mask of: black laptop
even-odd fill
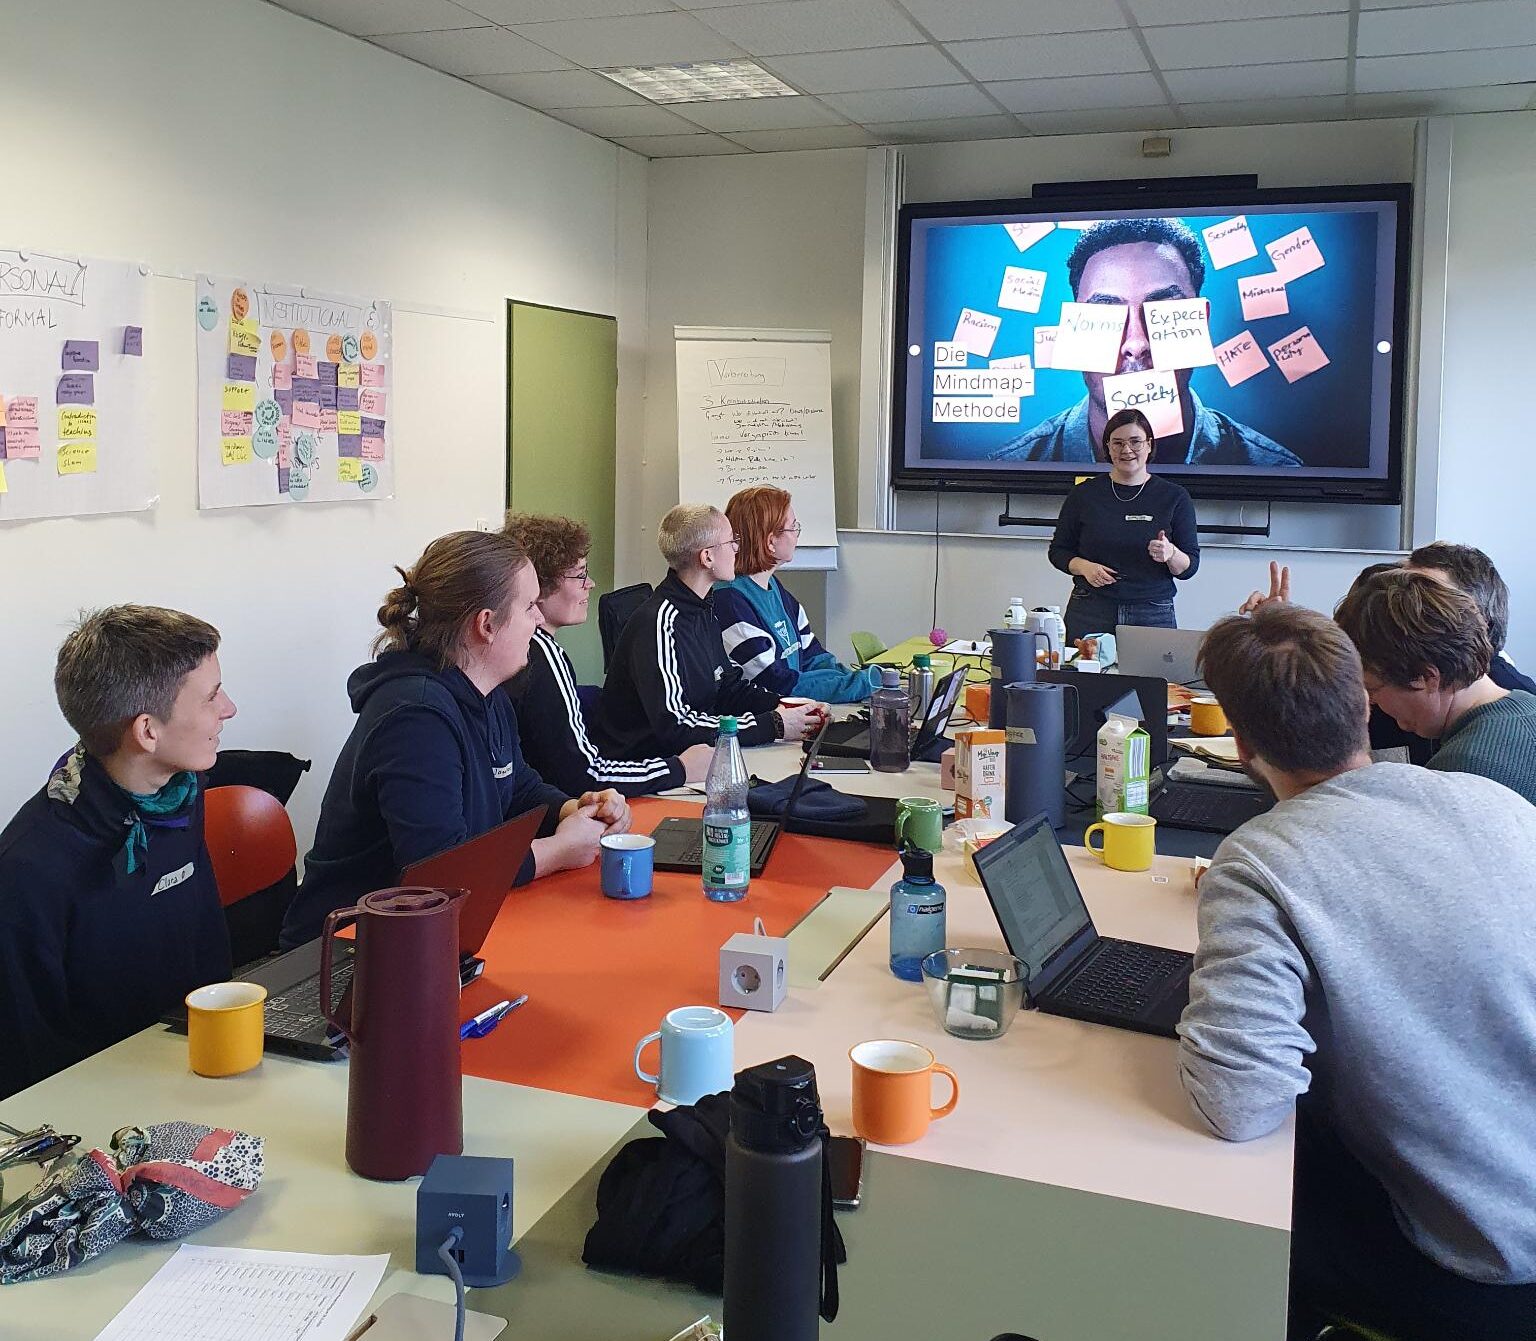
[[[1036,677],[1039,682],[1067,685],[1076,690],[1075,719],[1071,695],[1067,696],[1063,707],[1067,715],[1065,742],[1066,768],[1085,777],[1097,776],[1097,734],[1109,714],[1133,717],[1147,730],[1150,742],[1150,763],[1153,770],[1163,768],[1168,758],[1167,681],[1162,678],[1040,669]]]
[[[469,890],[459,914],[460,985],[476,980],[485,967],[478,955],[537,833],[547,808],[540,806],[476,837],[406,868],[400,879],[401,886]],[[335,1035],[321,1013],[319,983],[321,937],[258,965],[246,973],[242,979],[268,988],[265,1010],[265,1049],[269,1052],[314,1060],[332,1060],[345,1054],[346,1040]],[[333,953],[332,990],[339,1002],[349,990],[355,966],[353,940],[338,939]],[[174,1030],[185,1032],[185,1009],[164,1017]],[[348,1010],[344,1003],[339,1013],[344,1019]]]
[[[651,833],[655,843],[653,858],[655,870],[670,872],[697,873],[702,871],[703,849],[703,820],[689,818],[664,818]],[[803,756],[800,771],[787,802],[782,820],[751,820],[750,875],[755,877],[761,874],[803,791],[823,736],[828,728],[824,725]]]
[[[956,668],[939,681],[922,722],[912,742],[910,755],[913,760],[937,762],[949,743],[946,737],[949,722],[966,675],[965,668]],[[847,757],[868,759],[870,754],[870,729],[867,714],[832,723],[825,726],[819,752],[828,757]]]
[[[1099,936],[1065,856],[1046,816],[1042,814],[1018,825],[977,852],[974,862],[1011,954],[1025,962],[1029,998],[1041,1011],[1171,1038],[1187,1001],[1193,957],[1185,952]]]

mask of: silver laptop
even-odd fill
[[[1198,651],[1207,630],[1179,629],[1118,625],[1116,629],[1117,669],[1121,675],[1162,678],[1170,683],[1189,686],[1201,683],[1197,663]]]

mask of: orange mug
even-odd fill
[[[1201,695],[1193,698],[1190,705],[1190,729],[1192,734],[1203,736],[1217,736],[1226,734],[1228,730],[1228,721],[1219,701],[1213,696]]]
[[[964,700],[966,713],[973,721],[984,726],[989,722],[991,683],[966,685]]]
[[[917,1142],[927,1131],[931,1121],[947,1116],[956,1108],[959,1095],[958,1080],[953,1071],[936,1060],[933,1053],[920,1044],[890,1039],[861,1042],[849,1051],[852,1064],[852,1106],[854,1131],[866,1140],[886,1146]],[[952,1091],[948,1103],[938,1108],[931,1107],[931,1077],[936,1071],[948,1078]]]

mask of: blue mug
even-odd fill
[[[639,1079],[656,1085],[659,1099],[676,1105],[693,1104],[704,1096],[732,1089],[734,1082],[734,1047],[733,1026],[729,1015],[714,1006],[681,1006],[666,1013],[660,1030],[647,1035],[636,1047],[633,1066]],[[640,1065],[640,1057],[648,1044],[660,1040],[660,1074],[647,1073]]]
[[[648,835],[628,833],[616,835],[605,835],[600,841],[601,887],[604,894],[611,898],[628,900],[649,896],[653,890],[654,839]]]

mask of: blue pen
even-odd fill
[[[499,1024],[504,1016],[529,1000],[526,993],[514,999],[501,1001],[467,1021],[461,1026],[460,1035],[461,1039],[482,1038],[494,1030]]]

